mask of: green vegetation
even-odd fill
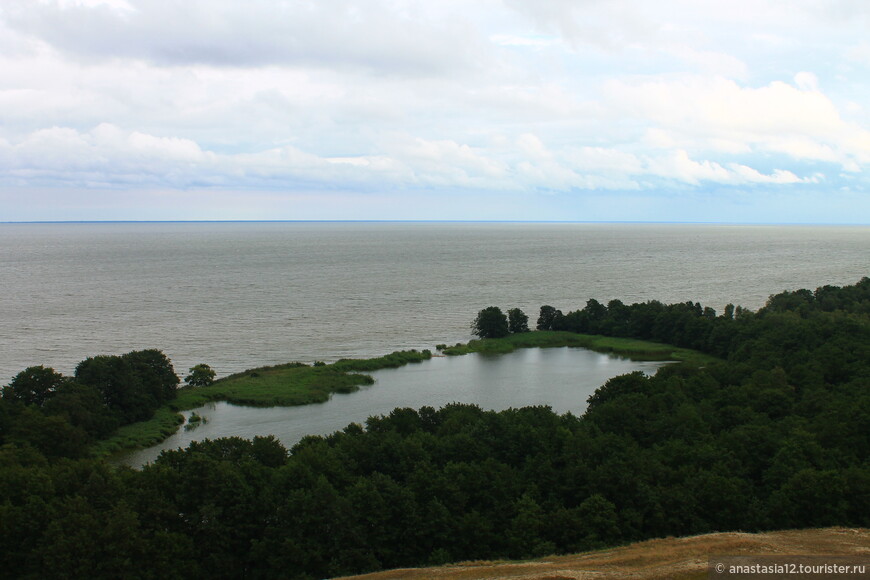
[[[188,449],[165,452],[143,470],[113,469],[103,461],[79,457],[72,437],[109,408],[84,417],[77,414],[98,390],[56,384],[49,374],[34,372],[0,401],[0,569],[22,578],[84,577],[99,578],[146,577],[276,578],[310,579],[460,560],[520,558],[601,548],[649,538],[727,531],[870,525],[870,277],[854,285],[776,294],[758,313],[731,307],[721,316],[696,304],[588,304],[586,309],[560,316],[555,309],[549,324],[582,340],[574,331],[669,342],[722,359],[701,364],[666,365],[651,377],[639,372],[613,378],[591,395],[584,415],[558,415],[546,406],[490,412],[472,405],[452,404],[443,408],[399,409],[325,437],[308,436],[288,451],[272,437],[228,438],[191,444]],[[263,400],[280,394],[279,374],[308,376],[307,385],[372,364],[368,361],[346,361],[332,365],[253,370],[200,389],[181,389],[180,396],[232,391],[232,385],[272,383],[260,391]],[[519,333],[494,344],[510,345],[512,340],[569,340],[560,333]],[[46,393],[25,404],[19,393]]]
[[[471,328],[473,334],[481,338],[497,338],[506,336],[510,333],[508,317],[498,307],[492,306],[481,310],[475,319],[472,323]]]
[[[151,349],[140,351],[134,351],[119,356],[101,355],[89,358],[78,364],[75,371],[74,381],[94,388],[99,391],[108,410],[117,417],[122,425],[148,419],[153,415],[154,411],[166,402],[175,398],[180,381],[167,357],[159,350]]]
[[[51,369],[41,365],[27,368],[14,377],[10,384],[3,388],[3,397],[12,400],[16,400],[26,405],[41,407],[64,387],[67,378]]]
[[[616,354],[637,360],[681,361],[693,364],[702,364],[715,362],[718,358],[692,350],[654,342],[633,339],[581,334],[564,331],[537,331],[513,334],[500,338],[473,340],[466,344],[459,344],[441,349],[445,355],[459,355],[475,352],[490,354],[505,354],[521,348],[580,347],[600,352]]]
[[[155,445],[175,433],[184,421],[183,416],[173,409],[164,407],[155,411],[154,415],[148,420],[127,425],[121,427],[110,436],[105,439],[98,440],[90,447],[90,454],[97,456],[106,456],[130,449],[146,447]]]
[[[326,402],[333,393],[351,393],[361,386],[374,384],[372,377],[358,372],[369,372],[384,368],[392,368],[431,358],[431,352],[411,350],[397,352],[371,359],[342,359],[330,365],[322,363],[311,366],[296,362],[247,370],[218,380],[205,387],[180,389],[176,397],[150,419],[122,428],[114,435],[94,446],[97,454],[115,453],[120,450],[154,445],[174,433],[182,421],[177,412],[196,408],[215,401],[225,401],[233,404],[264,407],[301,405]]]
[[[268,367],[237,374],[217,381],[207,387],[182,391],[171,406],[177,410],[184,410],[200,406],[208,402],[225,401],[238,405],[257,406],[289,406],[325,402],[333,392],[350,392],[359,386],[373,383],[371,378],[364,375],[350,374],[329,365],[318,367],[281,365],[276,367]]]
[[[510,308],[506,316],[499,307],[491,306],[479,311],[471,326],[472,333],[482,339],[500,338],[512,334],[528,332],[528,316],[519,308]]]
[[[386,368],[397,368],[410,363],[415,363],[430,359],[432,355],[430,350],[426,349],[419,351],[413,349],[408,351],[397,351],[381,357],[366,359],[341,359],[332,365],[336,370],[347,372],[368,372]]]
[[[214,381],[217,373],[207,364],[199,364],[189,369],[189,373],[184,379],[185,385],[188,387],[202,387],[211,385]]]
[[[130,431],[138,431],[140,427],[123,428],[154,417],[156,411],[174,399],[180,382],[169,360],[161,351],[152,349],[115,356],[100,355],[86,359],[77,366],[74,377],[65,377],[51,369],[40,366],[25,369],[3,388],[0,403],[0,439],[32,447],[46,456],[80,457],[87,454],[90,446],[122,428],[120,438]],[[165,416],[161,414],[157,422],[159,431],[165,429],[167,424]]]
[[[194,412],[188,417],[188,419],[184,426],[185,431],[195,430],[199,426],[208,422],[208,420]]]
[[[528,317],[520,308],[513,308],[508,310],[508,328],[510,333],[522,333],[529,332],[528,321]]]

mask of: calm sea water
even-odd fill
[[[699,301],[719,310],[730,301],[756,310],[769,295],[786,289],[851,284],[870,273],[870,227],[810,227],[687,225],[462,223],[105,223],[101,224],[0,224],[0,385],[28,366],[43,364],[70,375],[79,361],[94,354],[118,354],[141,348],[160,348],[172,359],[180,375],[196,363],[209,363],[221,376],[264,364],[374,356],[405,348],[423,348],[470,339],[468,325],[478,310],[489,305],[523,308],[534,322],[541,304],[551,304],[566,311],[583,307],[587,299],[635,301]]]

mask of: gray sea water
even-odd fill
[[[68,224],[0,224],[0,385],[28,366],[43,364],[70,375],[79,361],[94,354],[119,354],[139,348],[163,349],[182,376],[195,363],[209,363],[220,376],[266,364],[382,355],[396,349],[423,348],[470,339],[469,325],[478,310],[489,305],[523,308],[533,322],[542,303],[567,311],[583,307],[587,299],[634,301],[699,301],[720,311],[729,301],[756,310],[770,295],[786,289],[851,284],[870,273],[870,227],[491,223],[72,223]]]

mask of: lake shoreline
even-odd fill
[[[327,402],[333,393],[351,393],[375,381],[364,373],[422,362],[436,356],[427,349],[393,352],[389,355],[367,359],[344,359],[328,364],[316,362],[311,365],[298,362],[256,368],[224,377],[207,387],[179,389],[177,398],[159,408],[152,419],[124,426],[114,436],[93,445],[94,456],[115,458],[159,444],[175,434],[186,422],[181,412],[197,408],[209,403],[221,402],[252,407],[287,407]],[[473,340],[466,344],[459,343],[452,346],[438,345],[438,351],[446,356],[460,356],[470,353],[489,355],[507,354],[521,348],[549,348],[574,347],[627,358],[636,361],[670,361],[698,365],[717,359],[694,351],[654,342],[554,331],[532,331],[495,339]]]

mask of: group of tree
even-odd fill
[[[498,306],[491,306],[480,310],[471,326],[472,333],[481,338],[500,338],[515,333],[529,332],[528,317],[520,308],[509,309],[506,316]]]
[[[158,408],[175,398],[180,381],[169,359],[160,350],[148,349],[117,355],[101,355],[87,358],[78,364],[72,377],[67,377],[51,368],[40,366],[29,367],[15,376],[2,390],[0,401],[0,441],[31,446],[47,456],[79,457],[86,454],[90,444],[113,433],[118,427],[151,418]],[[207,364],[192,367],[184,382],[191,387],[209,385],[214,379],[215,373]]]
[[[758,356],[756,338],[764,333],[764,349],[775,348],[777,355],[799,359],[803,351],[818,346],[842,324],[850,325],[859,324],[870,315],[868,296],[870,292],[870,278],[864,278],[855,285],[843,287],[823,286],[814,291],[800,290],[772,295],[764,307],[755,312],[729,304],[719,316],[714,309],[691,302],[668,304],[652,301],[627,305],[618,300],[611,300],[606,305],[589,298],[584,308],[565,313],[549,305],[541,306],[537,330],[551,330],[651,340],[696,350],[720,357],[742,360],[747,356]],[[810,324],[812,333],[804,341],[795,331],[798,324]]]
[[[219,439],[168,452],[141,470],[114,468],[99,460],[59,458],[9,431],[9,402],[0,408],[0,569],[14,577],[321,578],[381,569],[473,559],[520,558],[591,549],[649,538],[731,530],[751,531],[829,526],[870,526],[870,278],[853,285],[774,295],[758,313],[730,308],[721,316],[694,304],[589,305],[577,314],[544,309],[538,327],[561,326],[567,318],[588,331],[643,338],[663,336],[720,356],[724,362],[697,367],[685,364],[665,366],[652,377],[638,372],[611,379],[590,397],[583,415],[557,414],[545,406],[494,412],[463,404],[397,410],[325,437],[307,437],[288,451],[273,438]],[[57,400],[68,384],[43,371],[33,371],[28,383],[9,385],[19,408],[42,408]],[[93,386],[107,410],[106,386]]]

